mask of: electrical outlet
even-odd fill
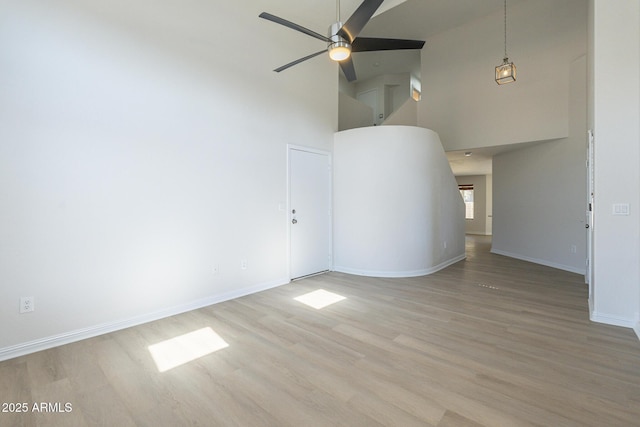
[[[246,259],[242,259],[240,262],[240,267],[242,270],[246,270],[248,266],[247,260]]]
[[[19,313],[22,313],[33,312],[35,308],[34,305],[34,297],[30,296],[31,297],[21,297],[20,300]]]
[[[574,243],[574,245],[571,245],[570,250],[572,254],[576,254],[577,252],[577,247]]]

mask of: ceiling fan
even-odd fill
[[[356,81],[356,74],[351,54],[357,52],[411,49],[422,49],[425,41],[398,39],[357,37],[384,0],[364,0],[344,24],[340,20],[340,1],[337,0],[336,22],[331,25],[328,30],[328,36],[324,36],[316,32],[284,19],[266,12],[261,13],[259,17],[282,25],[328,43],[327,48],[296,60],[275,69],[274,72],[280,72],[300,63],[320,55],[327,51],[331,59],[338,62],[345,76],[349,82]]]

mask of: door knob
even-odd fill
[[[297,224],[297,220],[295,218],[293,219],[292,220],[292,224]]]

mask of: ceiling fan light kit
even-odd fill
[[[338,0],[336,8],[337,19],[329,28],[328,37],[289,21],[266,12],[261,13],[259,17],[279,24],[326,42],[328,46],[324,50],[311,54],[277,68],[273,71],[280,72],[307,60],[328,52],[331,60],[338,62],[342,71],[349,82],[357,80],[351,53],[359,52],[408,49],[422,49],[425,42],[420,40],[410,40],[379,38],[359,38],[358,35],[384,0],[364,0],[344,24],[340,21],[340,8]]]
[[[351,54],[351,45],[345,41],[340,41],[332,43],[328,48],[329,55],[332,60],[337,62],[342,61],[349,58]]]
[[[328,44],[328,50],[330,59],[334,61],[339,62],[349,58],[351,55],[352,47],[350,43],[342,37],[337,34],[340,29],[344,25],[339,21],[330,26],[328,32],[331,43]]]

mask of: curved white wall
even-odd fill
[[[427,129],[407,126],[383,126],[347,130],[336,134],[334,148],[334,270],[348,273],[380,277],[408,277],[429,274],[464,258],[464,205],[437,133]]]

